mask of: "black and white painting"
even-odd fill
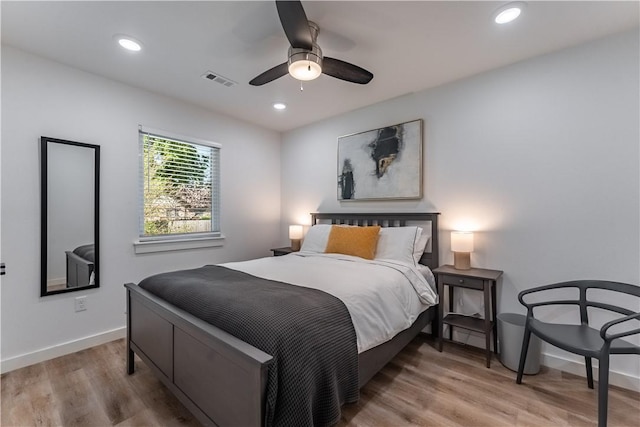
[[[422,197],[422,119],[385,127],[338,138],[338,200],[346,201],[353,200],[408,199],[418,199]]]

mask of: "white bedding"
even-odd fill
[[[359,353],[363,352],[391,339],[399,332],[409,327],[424,310],[438,302],[433,275],[427,267],[419,270],[414,266],[397,261],[369,260],[351,256],[335,254],[322,254],[307,252],[299,252],[288,255],[221,264],[226,267],[260,277],[321,290],[333,295],[343,301],[351,316],[356,333]]]

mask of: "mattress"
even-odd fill
[[[387,341],[410,326],[424,310],[438,302],[433,275],[428,268],[423,266],[419,268],[399,261],[371,260],[346,255],[297,252],[284,256],[262,258],[248,261],[225,263],[222,266],[263,278],[321,290],[338,298],[346,305],[355,328],[359,354]]]

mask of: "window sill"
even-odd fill
[[[139,254],[170,251],[194,249],[223,246],[225,240],[224,236],[218,236],[214,237],[209,237],[170,239],[165,239],[141,241],[139,240],[133,243],[135,253]]]

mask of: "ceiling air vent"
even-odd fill
[[[220,84],[226,87],[231,87],[237,85],[237,82],[236,82],[211,71],[208,71],[201,76],[201,77],[207,80],[209,80]]]

